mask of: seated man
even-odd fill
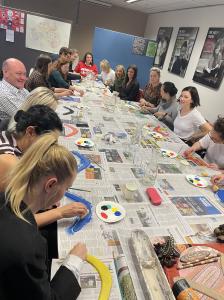
[[[0,119],[3,120],[11,118],[16,112],[29,93],[24,87],[26,79],[26,68],[22,62],[14,58],[9,58],[3,62],[2,68],[3,74],[3,79],[0,83]]]

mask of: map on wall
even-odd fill
[[[26,31],[26,47],[29,48],[38,50],[51,53],[57,53],[62,46],[67,47],[69,46],[70,32],[71,28],[71,24],[64,22],[38,16],[29,14],[27,14]]]

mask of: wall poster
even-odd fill
[[[193,79],[195,81],[202,84],[215,89],[218,89],[222,81],[224,72],[224,28],[209,28],[205,41],[196,69]]]
[[[198,31],[198,27],[181,27],[178,32],[175,44],[171,58],[168,70],[172,73],[180,76],[184,78],[186,71],[194,45],[197,35]]]
[[[154,66],[158,67],[162,69],[165,61],[166,56],[170,41],[173,29],[173,27],[160,27],[157,36],[157,49],[154,61]]]

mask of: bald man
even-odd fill
[[[0,83],[0,119],[3,120],[11,118],[16,112],[29,93],[24,87],[26,79],[26,69],[23,63],[17,59],[13,58],[9,58],[3,62],[2,68],[3,74],[3,79]]]

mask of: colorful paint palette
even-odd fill
[[[115,202],[109,201],[103,201],[99,203],[98,204],[96,207],[96,213],[99,219],[107,223],[112,223],[117,222],[121,220],[125,217],[126,213],[125,209],[119,204]]]
[[[163,135],[157,132],[151,131],[152,132],[148,132],[148,136],[149,135],[155,139],[163,139]]]
[[[188,182],[195,186],[204,188],[208,186],[208,182],[202,177],[195,175],[186,175],[186,178]]]
[[[75,144],[78,146],[89,148],[94,146],[94,142],[91,140],[87,138],[81,138],[77,140],[76,139]]]
[[[177,153],[171,150],[165,149],[160,149],[162,153],[163,156],[166,157],[173,158],[177,157]]]

